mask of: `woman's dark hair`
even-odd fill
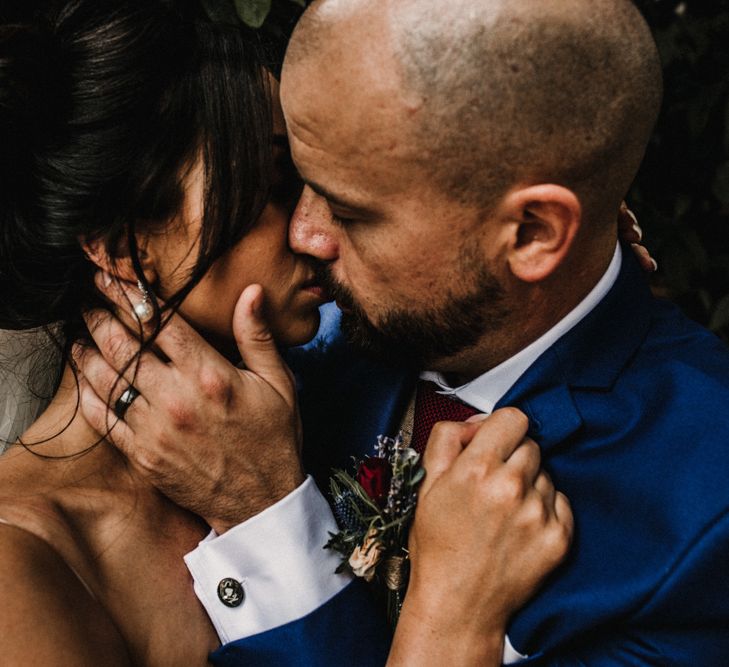
[[[81,313],[102,303],[91,279],[96,268],[84,255],[79,240],[102,240],[112,257],[127,247],[139,278],[144,282],[133,233],[141,225],[153,225],[171,219],[183,204],[182,180],[187,169],[201,154],[207,180],[198,260],[187,282],[167,303],[174,309],[215,261],[247,232],[266,203],[271,169],[271,122],[267,76],[261,48],[255,36],[236,26],[212,23],[194,0],[46,0],[0,9],[0,328],[24,329],[64,320],[67,345],[85,334]]]
[[[205,199],[197,262],[183,286],[167,299],[166,308],[173,312],[210,266],[251,228],[266,202],[271,184],[272,161],[271,116],[266,54],[256,35],[240,26],[211,22],[196,0],[3,0],[0,9],[0,328],[15,329],[45,328],[47,335],[68,360],[71,343],[88,337],[82,314],[105,303],[92,282],[96,266],[83,254],[81,240],[102,242],[111,258],[129,252],[136,274],[147,289],[134,233],[142,226],[157,226],[172,219],[184,203],[183,181],[189,169],[201,156],[205,175]],[[164,322],[154,298],[156,331],[139,348],[151,343]],[[62,336],[48,324],[63,321]],[[35,366],[47,359],[40,349]]]

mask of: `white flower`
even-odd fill
[[[403,463],[407,463],[415,460],[419,458],[419,454],[413,448],[405,447],[400,450],[400,456]]]
[[[382,544],[376,538],[377,532],[374,528],[369,530],[362,545],[355,548],[349,559],[349,564],[355,576],[362,577],[369,583],[374,577],[376,567],[380,560],[382,554],[383,548]]]

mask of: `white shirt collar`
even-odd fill
[[[440,387],[439,393],[454,395],[464,402],[487,414],[492,412],[496,404],[536,360],[543,353],[591,312],[607,294],[617,279],[622,263],[622,251],[618,244],[608,269],[588,295],[568,314],[553,327],[540,337],[515,355],[471,381],[459,387],[453,388],[448,385],[441,373],[426,370],[419,375],[421,379],[433,382]]]

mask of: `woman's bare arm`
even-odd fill
[[[83,584],[55,550],[42,540],[26,531],[9,525],[0,525],[0,606],[3,611],[0,615],[0,635],[2,639],[2,663],[8,667],[35,665],[50,667],[96,667],[102,664],[109,667],[129,667],[131,663],[124,642],[106,612],[85,588]]]
[[[556,491],[549,477],[541,470],[539,446],[527,437],[528,418],[514,407],[496,411],[481,423],[442,422],[433,429],[423,462],[428,475],[423,484],[409,544],[412,564],[410,583],[388,662],[388,667],[423,667],[450,664],[479,667],[502,665],[505,632],[509,619],[536,591],[543,579],[562,561],[569,548],[573,527],[572,513],[566,497]]]

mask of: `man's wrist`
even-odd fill
[[[351,574],[334,574],[341,560],[336,553],[322,548],[337,527],[330,507],[312,479],[308,478],[295,491],[264,511],[220,536],[210,535],[184,558],[195,583],[195,592],[208,613],[223,643],[260,633],[300,618],[312,612],[344,589],[352,580]],[[234,607],[227,606],[220,598],[219,584],[224,578],[240,582],[244,593],[243,603]]]
[[[274,505],[289,495],[302,485],[306,479],[303,469],[299,468],[282,478],[278,478],[275,484],[271,484],[266,488],[262,489],[258,488],[255,493],[241,491],[241,497],[230,498],[228,506],[222,510],[218,506],[216,515],[203,517],[213,531],[219,535],[223,534],[234,527],[243,523]]]

